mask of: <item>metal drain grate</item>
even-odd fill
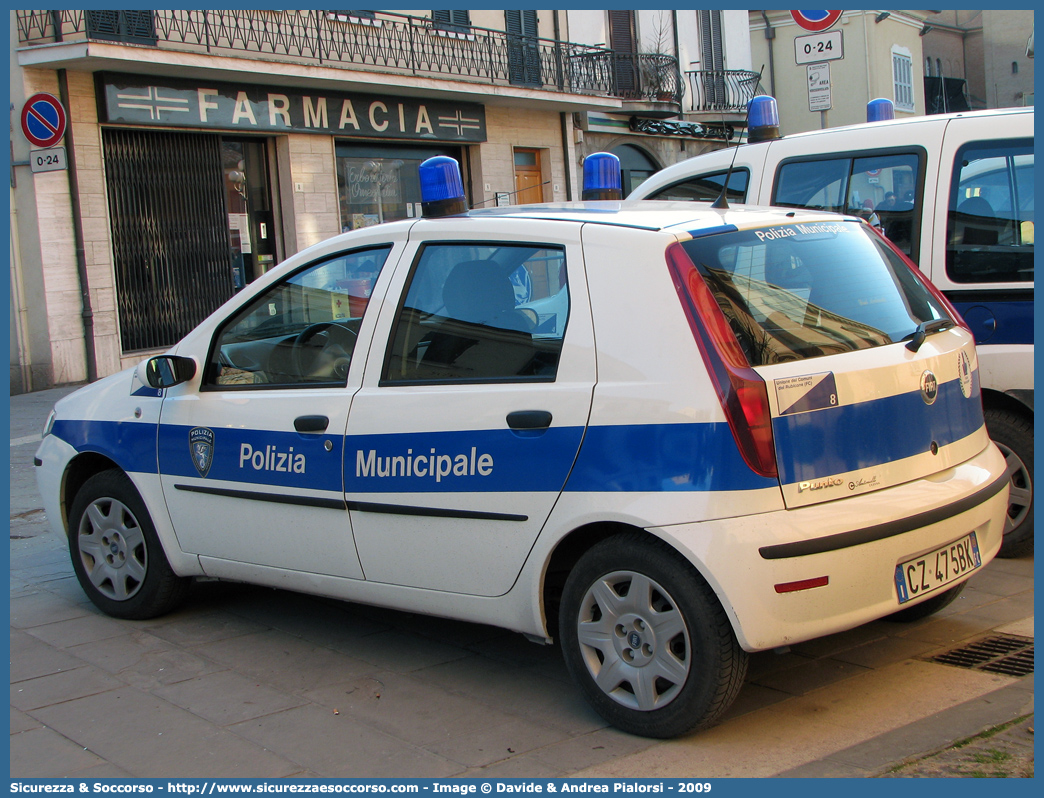
[[[932,657],[930,661],[953,666],[1018,677],[1034,673],[1034,639],[1006,635],[986,638],[939,655]]]

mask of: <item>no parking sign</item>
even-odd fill
[[[842,10],[792,10],[790,13],[795,21],[801,28],[813,32],[819,32],[824,31],[831,27],[841,17]]]
[[[54,147],[64,136],[66,128],[66,114],[61,102],[50,94],[38,93],[29,98],[23,106],[21,117],[21,125],[23,133],[28,141],[36,147],[47,148]]]

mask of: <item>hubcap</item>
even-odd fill
[[[78,546],[80,561],[91,584],[103,595],[112,600],[123,601],[130,599],[140,590],[147,571],[147,552],[144,537],[133,513],[119,501],[102,497],[90,504],[82,516],[78,531]]]
[[[645,711],[659,709],[674,700],[686,682],[690,668],[690,642],[687,627],[675,602],[661,585],[641,574],[627,571],[619,571],[604,576],[591,585],[584,597],[577,620],[577,631],[582,655],[589,673],[604,693],[625,707]]]
[[[1008,468],[1012,471],[1007,515],[1003,532],[1007,535],[1021,525],[1028,515],[1032,500],[1032,481],[1025,463],[1013,450],[1001,443],[996,444],[1005,458]]]

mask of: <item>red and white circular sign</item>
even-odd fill
[[[821,32],[829,28],[836,23],[842,14],[842,10],[792,10],[790,13],[797,24],[804,29],[813,32]]]
[[[21,117],[21,125],[23,133],[28,141],[36,147],[49,148],[57,145],[65,134],[67,117],[61,102],[50,94],[38,93],[29,98],[23,106]]]

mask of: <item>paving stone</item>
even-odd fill
[[[10,686],[11,706],[24,711],[28,711],[79,698],[116,689],[122,686],[121,682],[103,671],[85,664],[83,667],[19,682]]]
[[[33,636],[58,648],[66,649],[82,644],[128,635],[135,631],[137,624],[112,618],[101,614],[91,608],[87,614],[67,620],[34,627],[27,630]]]
[[[476,656],[415,672],[414,677],[476,700],[502,711],[573,735],[590,732],[608,725],[584,701],[579,692],[573,685],[542,677],[526,670]]]
[[[768,673],[749,680],[755,684],[792,695],[802,695],[832,683],[845,680],[866,671],[860,666],[834,659],[819,659],[784,670]]]
[[[10,681],[13,683],[83,666],[84,662],[66,652],[61,651],[23,631],[12,629],[10,635]]]
[[[262,632],[272,627],[252,621],[231,613],[220,611],[197,611],[184,613],[166,622],[152,626],[149,631],[154,637],[167,641],[181,648],[190,648],[245,635]]]
[[[651,748],[659,743],[655,740],[634,736],[611,727],[607,727],[590,733],[569,738],[561,742],[549,745],[529,753],[528,758],[561,771],[567,775],[586,768],[595,766],[622,756],[628,756]]]
[[[438,686],[391,672],[306,692],[306,696],[316,703],[418,746],[430,746],[459,729],[478,731],[511,722],[512,717],[475,700],[449,692]]]
[[[135,777],[146,778],[170,777],[277,778],[300,769],[286,760],[156,697],[128,687],[35,710],[33,714],[48,727]]]
[[[12,599],[9,608],[11,626],[20,629],[32,628],[65,620],[86,616],[90,612],[84,606],[64,601],[47,591],[42,590],[33,594]]]
[[[194,678],[155,690],[156,695],[198,716],[221,726],[225,726],[303,705],[305,701],[299,697],[267,688],[250,679],[230,671],[223,671]]]
[[[356,778],[372,778],[393,777],[400,778],[445,777],[463,771],[460,765],[388,735],[347,715],[334,715],[330,709],[309,705],[234,725],[229,728],[243,737],[323,777]]]
[[[564,732],[516,718],[495,727],[483,727],[477,731],[469,729],[464,733],[453,737],[450,728],[438,741],[424,747],[435,754],[470,768],[482,767],[523,754],[530,753],[569,744],[574,739]],[[469,727],[454,727],[454,731],[458,732]]]
[[[11,719],[10,722],[10,734],[16,734],[43,726],[36,719],[12,706],[10,710]]]
[[[411,633],[405,633],[398,630],[388,630],[346,642],[339,642],[329,646],[337,650],[345,651],[358,659],[376,666],[382,670],[405,674],[467,657],[469,652],[458,646],[445,644]]]
[[[225,665],[200,656],[192,651],[186,651],[153,635],[150,630],[140,630],[128,635],[75,646],[68,650],[82,660],[91,663],[108,672],[116,675],[127,684],[145,691],[191,679],[209,673],[227,669]]]
[[[41,726],[34,729],[11,735],[9,754],[11,778],[58,778],[68,776],[85,768],[106,764],[104,758],[74,742],[52,729]]]
[[[372,673],[375,669],[373,665],[313,644],[283,632],[270,631],[227,639],[195,648],[194,652],[276,689],[292,692],[302,692],[340,683],[347,679]]]

